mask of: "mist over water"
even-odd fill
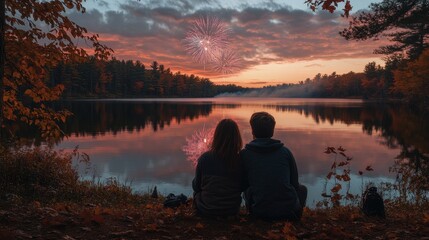
[[[218,95],[217,97],[247,97],[251,98],[255,97],[260,98],[302,98],[313,97],[317,91],[318,87],[315,85],[307,85],[301,84],[303,85],[283,85],[275,87],[269,87],[236,93],[226,93]]]

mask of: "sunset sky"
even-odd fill
[[[221,84],[232,83],[249,87],[258,87],[286,83],[295,83],[313,77],[318,73],[329,74],[335,71],[339,74],[351,71],[361,72],[366,64],[371,61],[382,63],[381,56],[373,54],[373,50],[381,43],[371,40],[362,42],[346,41],[337,33],[348,25],[348,20],[340,16],[341,11],[333,14],[323,11],[311,12],[302,0],[272,0],[268,1],[256,0],[241,1],[227,0],[123,0],[117,1],[89,0],[84,4],[88,11],[84,14],[74,12],[70,13],[72,19],[92,32],[99,33],[101,41],[115,50],[114,56],[118,59],[131,60],[139,60],[148,67],[155,60],[169,68],[173,71],[209,77],[213,82]],[[194,20],[207,15],[214,16],[222,20],[231,30],[229,46],[241,59],[241,70],[233,74],[224,74],[216,73],[199,63],[194,62],[185,49],[184,39]],[[371,2],[381,2],[377,0],[354,0],[352,4],[354,13],[362,9],[366,9]]]

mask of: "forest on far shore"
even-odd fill
[[[178,72],[174,73],[163,65],[155,61],[148,67],[138,61],[112,59],[108,61],[97,60],[95,57],[89,57],[85,61],[79,62],[61,63],[51,71],[49,83],[53,86],[59,84],[65,85],[63,96],[64,98],[89,97],[192,97],[213,97],[221,93],[243,91],[244,88],[233,84],[225,85],[216,85],[207,78],[203,78],[198,76],[185,74]]]
[[[320,74],[297,83],[288,83],[258,88],[245,88],[234,84],[220,85],[213,83],[210,79],[178,72],[174,73],[163,65],[155,61],[148,67],[139,61],[111,59],[107,61],[89,57],[80,62],[62,62],[50,71],[49,82],[52,87],[58,84],[64,84],[63,98],[87,98],[110,97],[126,98],[143,97],[213,97],[218,95],[225,96],[260,97],[306,97],[339,98],[386,99],[403,99],[418,102],[427,102],[426,89],[417,87],[423,80],[409,73],[424,71],[420,69],[429,63],[429,50],[425,50],[418,59],[413,60],[405,59],[401,56],[395,55],[388,57],[385,62],[385,66],[378,65],[374,62],[368,63],[361,73],[350,72],[345,74]],[[408,81],[402,79],[413,79]]]

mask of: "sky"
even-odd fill
[[[84,3],[86,14],[74,12],[68,13],[72,20],[85,27],[91,32],[99,33],[101,42],[114,49],[114,55],[117,59],[138,60],[149,67],[152,62],[156,61],[172,71],[207,77],[217,84],[235,84],[247,87],[259,87],[287,83],[295,83],[314,77],[317,73],[328,74],[335,72],[339,74],[350,72],[362,72],[367,63],[373,61],[382,64],[382,56],[373,54],[373,50],[383,43],[379,41],[346,41],[337,33],[347,26],[349,20],[340,16],[341,10],[333,14],[325,11],[312,12],[306,5],[304,0],[271,0],[267,1],[257,0],[238,1],[232,0],[122,0],[113,1],[98,0],[88,0]],[[222,73],[214,71],[210,65],[195,61],[186,50],[185,39],[196,19],[208,16],[218,18],[230,31],[226,47],[234,52],[239,61],[238,67],[234,73]],[[367,8],[369,4],[381,0],[352,0],[353,9],[352,14]]]

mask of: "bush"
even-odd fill
[[[61,196],[65,198],[69,198],[75,194],[76,187],[79,183],[79,176],[77,172],[72,166],[72,154],[67,154],[54,151],[49,148],[38,148],[23,148],[16,150],[3,150],[0,162],[0,193],[4,196],[8,194],[15,194],[21,197],[29,199],[43,199],[54,198]]]
[[[107,205],[111,205],[123,203],[135,203],[142,202],[146,197],[141,195],[133,194],[130,187],[119,182],[114,178],[107,179],[107,182],[82,181],[79,176],[77,169],[73,165],[74,160],[81,163],[89,164],[89,157],[85,154],[80,154],[76,149],[72,152],[68,153],[57,151],[47,147],[37,147],[35,148],[22,148],[11,150],[0,150],[0,198],[7,199],[11,197],[26,201],[39,201],[44,203],[68,201],[82,203],[93,203]]]

